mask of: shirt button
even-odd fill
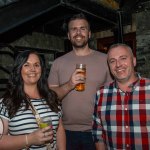
[[[125,127],[128,128],[128,126]]]
[[[129,147],[129,144],[127,144],[126,147]]]

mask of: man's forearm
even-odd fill
[[[62,100],[70,91],[74,89],[75,88],[71,85],[70,84],[69,82],[66,83],[60,86],[53,86],[49,85],[49,88],[56,92],[59,100]]]
[[[106,150],[106,147],[104,143],[102,142],[97,142],[95,143],[96,149],[97,150]]]

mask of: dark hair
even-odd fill
[[[8,111],[10,117],[13,117],[16,113],[19,108],[24,101],[26,105],[26,110],[29,106],[28,101],[29,97],[24,91],[24,83],[21,75],[21,71],[22,67],[26,62],[30,54],[34,54],[37,55],[40,61],[41,69],[41,76],[38,82],[37,81],[37,86],[40,96],[45,99],[47,103],[52,110],[52,111],[57,112],[59,111],[58,104],[57,96],[55,92],[49,89],[46,74],[46,70],[45,63],[41,56],[35,51],[31,51],[27,50],[20,53],[18,55],[15,61],[14,66],[11,73],[9,81],[7,85],[7,87],[6,91],[3,96],[2,95],[4,105],[7,107]]]
[[[74,14],[73,16],[69,18],[67,27],[67,31],[69,31],[69,23],[74,20],[81,19],[83,19],[87,21],[88,25],[89,32],[90,30],[90,24],[86,16],[82,13],[77,13],[79,14]]]

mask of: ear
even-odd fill
[[[133,57],[133,62],[135,68],[136,65],[136,59],[137,58]]]
[[[89,31],[89,40],[91,37],[91,31]]]
[[[68,32],[67,35],[69,40],[70,40],[70,36]]]

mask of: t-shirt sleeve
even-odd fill
[[[59,119],[62,118],[62,113],[63,115],[62,109],[59,105],[60,112],[59,110],[58,115]]]
[[[99,109],[100,105],[99,101],[100,95],[99,91],[98,91],[95,97],[95,103],[93,117],[93,126],[92,133],[94,141],[95,142],[102,142],[103,141],[102,134],[102,128],[101,121],[99,115]]]
[[[106,59],[106,68],[107,74],[106,75],[106,79],[105,83],[110,82],[114,81],[113,80],[113,76],[111,74],[107,61],[107,56]]]
[[[51,67],[50,72],[48,78],[48,84],[51,85],[59,85],[59,81],[58,72],[58,68],[57,61],[54,61]]]
[[[107,69],[107,73],[106,84],[108,82],[112,82],[113,80],[113,78],[110,72],[109,68]]]
[[[8,120],[9,120],[8,110],[7,110],[5,105],[4,104],[2,99],[0,99],[0,117],[4,118]]]

